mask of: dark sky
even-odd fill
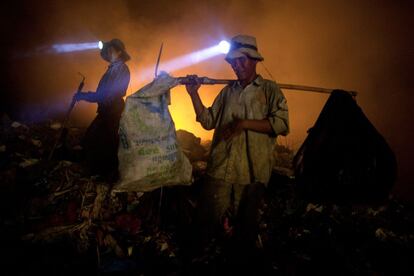
[[[414,156],[414,128],[412,112],[414,100],[414,44],[413,40],[414,16],[414,1],[359,1],[355,0],[323,1],[292,0],[256,1],[225,0],[219,1],[126,1],[58,1],[15,1],[1,4],[1,31],[2,35],[1,52],[2,75],[1,108],[10,114],[24,120],[40,120],[53,116],[64,109],[79,80],[78,70],[87,76],[86,90],[94,90],[107,65],[100,59],[97,51],[88,51],[69,54],[57,54],[47,53],[43,50],[54,44],[106,40],[116,37],[123,39],[133,59],[129,64],[132,74],[132,81],[128,93],[135,92],[142,84],[137,77],[145,68],[153,68],[160,43],[165,42],[163,61],[180,55],[213,45],[218,41],[240,33],[255,35],[266,66],[278,82],[355,90],[359,92],[358,102],[370,120],[384,136],[396,153],[399,164],[399,180],[395,190],[401,196],[414,199],[414,182],[412,160]],[[326,96],[301,92],[286,91],[291,116],[292,134],[280,141],[297,148],[306,136],[306,130],[311,127],[326,100]],[[178,128],[185,128],[207,140],[211,136],[211,132],[204,131],[196,124],[189,100],[182,87],[174,89],[171,110]],[[229,67],[220,56],[203,63],[174,72],[175,76],[193,73],[220,78],[230,78],[234,77]],[[75,110],[71,120],[73,125],[87,125],[94,116],[94,105],[80,104]],[[220,87],[202,88],[201,95],[206,104],[211,103]],[[260,65],[259,72],[269,78]]]

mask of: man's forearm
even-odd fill
[[[196,115],[199,116],[201,114],[205,107],[204,106],[202,103],[201,99],[198,93],[191,93],[190,95],[193,105]]]
[[[247,119],[242,122],[243,129],[249,130],[257,132],[270,134],[274,133],[274,131],[268,119],[258,120],[249,120]]]

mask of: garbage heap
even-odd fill
[[[96,176],[87,176],[81,162],[82,150],[80,142],[85,129],[69,128],[65,143],[59,146],[53,158],[48,161],[48,155],[61,130],[61,125],[55,122],[27,125],[3,117],[1,122],[0,143],[0,189],[1,218],[0,235],[4,268],[25,273],[41,272],[47,275],[62,275],[96,273],[108,274],[120,272],[127,274],[179,275],[190,272],[194,274],[213,274],[229,270],[227,243],[232,237],[232,217],[225,221],[222,238],[213,241],[200,256],[190,251],[192,224],[197,203],[200,180],[204,173],[210,144],[185,131],[178,131],[177,135],[180,145],[193,165],[194,183],[190,186],[178,186],[161,189],[146,193],[112,193],[109,185]],[[384,273],[401,274],[411,270],[414,237],[413,208],[392,198],[379,205],[357,205],[313,202],[297,197],[291,163],[294,153],[287,148],[279,145],[275,154],[280,157],[269,185],[261,213],[260,230],[257,241],[257,247],[262,253],[260,268],[262,273],[286,275],[334,273],[351,274],[367,274]]]

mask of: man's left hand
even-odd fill
[[[225,141],[229,140],[241,134],[242,132],[245,128],[244,124],[244,120],[239,119],[235,119],[234,121],[222,127],[222,136]]]

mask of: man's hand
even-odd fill
[[[234,121],[222,127],[222,135],[223,139],[227,141],[241,134],[245,128],[245,121],[240,119],[235,119]]]
[[[190,96],[194,95],[198,93],[198,89],[200,88],[201,84],[197,75],[187,75],[187,77],[192,83],[193,84],[188,84],[186,85],[186,89],[188,93]]]
[[[186,84],[186,89],[188,93],[190,96],[196,115],[199,116],[205,108],[202,102],[198,93],[198,89],[200,88],[201,84],[199,79],[197,75],[187,75],[187,78],[190,80],[191,84]]]
[[[235,118],[234,121],[222,127],[222,135],[223,139],[228,140],[229,140],[239,135],[244,130],[248,130],[260,133],[269,134],[274,134],[273,128],[272,127],[268,119],[258,120],[250,120],[246,119],[244,120]]]

